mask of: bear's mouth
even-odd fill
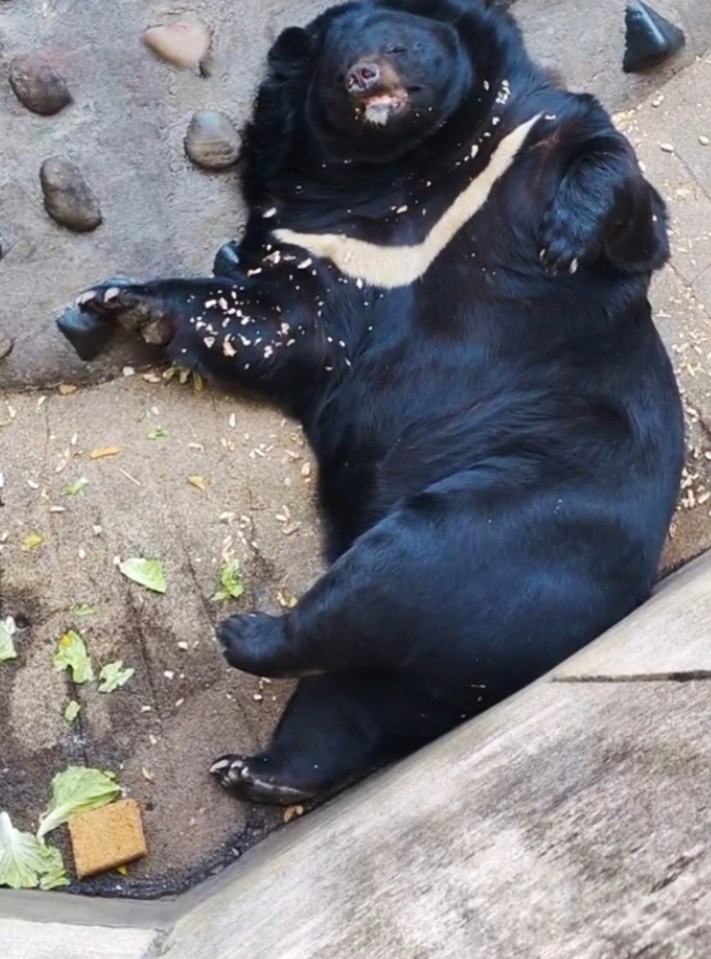
[[[405,112],[409,104],[409,96],[406,89],[400,89],[377,92],[367,96],[358,98],[357,115],[363,122],[373,126],[384,126],[393,118]]]

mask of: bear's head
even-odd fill
[[[288,28],[277,40],[268,57],[273,78],[299,81],[308,126],[335,156],[385,161],[411,149],[441,127],[463,102],[472,88],[472,65],[457,28],[458,4],[441,2],[437,6],[438,17],[430,16],[432,3],[401,0],[361,0],[332,9],[305,28]],[[470,7],[477,7],[477,0],[469,0]]]

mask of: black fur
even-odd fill
[[[652,322],[647,296],[651,273],[668,258],[665,205],[642,175],[632,149],[594,97],[559,90],[529,58],[510,15],[476,0],[366,0],[331,9],[304,29],[288,29],[276,42],[245,138],[244,192],[251,212],[243,239],[216,258],[217,277],[114,287],[98,286],[81,299],[82,313],[134,326],[185,365],[258,391],[300,419],[317,457],[329,570],[286,616],[233,616],[220,632],[229,663],[257,675],[302,677],[269,748],[255,757],[226,757],[215,765],[223,783],[254,799],[286,802],[327,793],[430,740],[529,683],[633,610],[649,595],[677,495],[683,452],[682,415],[671,366]],[[420,280],[399,289],[374,288],[343,275],[330,262],[274,241],[274,229],[343,234],[387,245],[418,243],[463,188],[484,169],[503,136],[540,113],[522,150],[481,209],[453,238]],[[379,129],[362,123],[343,83],[354,62],[376,58],[411,88],[411,107]]]

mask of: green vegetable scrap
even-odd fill
[[[66,495],[72,496],[76,496],[83,492],[85,488],[89,483],[88,479],[84,477],[80,477],[66,485],[64,491]]]
[[[60,851],[55,847],[45,846],[45,856],[46,870],[44,874],[40,876],[40,881],[39,885],[41,890],[46,891],[68,885],[69,880],[66,874],[65,868]]]
[[[87,603],[79,603],[72,610],[73,615],[79,617],[86,617],[96,615],[97,611],[95,607]]]
[[[223,565],[220,572],[220,583],[222,588],[212,597],[213,601],[219,602],[231,599],[236,599],[243,595],[245,588],[242,578],[239,561],[235,559]]]
[[[9,616],[0,621],[0,663],[7,661],[17,659],[17,654],[14,643],[13,637],[16,631],[16,624],[13,616]]]
[[[70,630],[60,638],[53,660],[57,671],[67,668],[71,669],[73,681],[79,685],[94,679],[94,672],[85,642],[80,634],[74,630]]]
[[[98,688],[100,693],[108,693],[112,692],[122,686],[132,677],[135,672],[135,668],[125,668],[121,659],[114,662],[106,664],[101,670],[99,675],[100,683]]]
[[[0,812],[0,886],[8,886],[14,889],[35,888],[39,887],[45,890],[67,885],[69,881],[66,875],[61,855],[58,849],[46,845],[30,833],[23,832],[14,827],[7,812]]]
[[[168,438],[169,434],[168,430],[161,426],[158,426],[147,433],[147,438],[150,440],[159,440],[163,439]]]
[[[52,801],[40,820],[37,838],[41,838],[77,814],[100,808],[112,802],[122,791],[112,774],[88,767],[72,766],[54,776],[52,783]]]
[[[64,714],[64,718],[71,724],[78,716],[81,711],[81,705],[75,700],[71,700],[65,709]]]
[[[161,562],[157,560],[152,560],[138,557],[134,557],[121,562],[118,569],[125,577],[149,590],[162,594],[166,592],[167,584],[165,574]]]

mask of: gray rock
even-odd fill
[[[229,117],[220,111],[204,110],[195,113],[189,125],[185,140],[185,148],[188,156],[195,164],[204,168],[214,170],[224,169],[233,165],[239,157],[241,146],[241,137]]]
[[[72,102],[72,97],[65,79],[52,65],[42,53],[35,52],[17,56],[11,62],[9,72],[9,82],[19,101],[28,109],[38,114],[47,116],[55,114]]]
[[[0,327],[0,360],[1,360],[8,356],[12,350],[14,343],[13,339]]]
[[[40,178],[46,211],[56,222],[76,232],[87,232],[93,230],[102,222],[102,218],[98,201],[77,167],[66,156],[53,156],[43,162],[40,172]]]

